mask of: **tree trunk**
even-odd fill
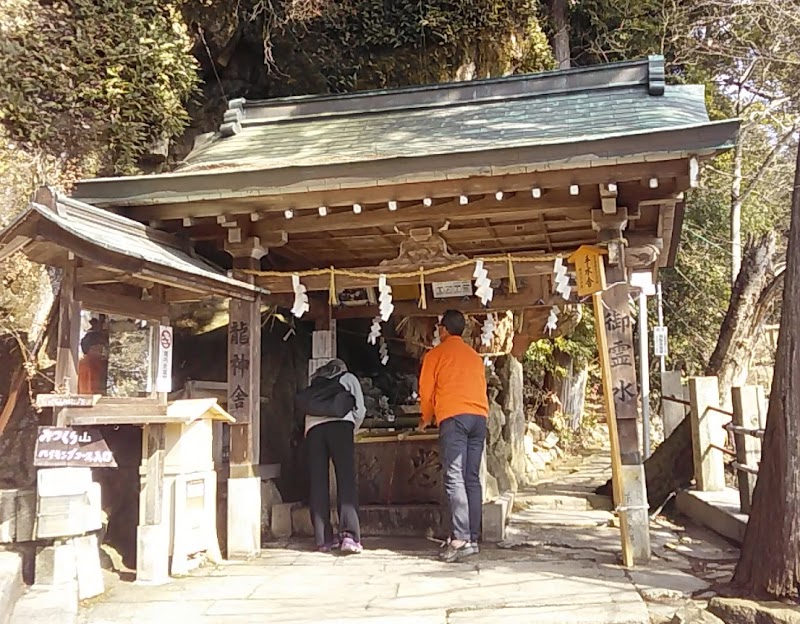
[[[568,0],[549,0],[548,5],[553,33],[553,38],[552,43],[556,60],[558,64],[558,69],[569,69],[571,66],[571,58],[569,24]]]
[[[776,278],[772,270],[775,247],[775,233],[769,233],[753,241],[749,241],[745,249],[742,267],[732,292],[728,311],[722,325],[717,345],[705,373],[719,378],[721,399],[729,401],[731,388],[745,382],[758,328],[762,322],[776,291]],[[675,490],[689,485],[693,477],[692,443],[689,422],[687,417],[645,462],[648,501],[651,508],[658,508]],[[604,493],[610,491],[610,482],[597,491]]]
[[[753,506],[733,582],[749,595],[797,599],[800,594],[800,385],[797,380],[800,363],[800,298],[795,295],[800,285],[800,147],[797,156],[783,302],[775,368],[758,479],[753,498]]]
[[[742,241],[741,230],[742,208],[742,197],[741,190],[743,175],[742,167],[743,165],[743,140],[740,139],[737,143],[734,151],[733,178],[731,184],[731,210],[730,214],[731,236],[732,271],[731,284],[735,284],[741,269],[742,263]]]
[[[562,413],[569,422],[571,430],[576,431],[580,428],[584,407],[586,386],[588,378],[588,371],[586,367],[576,368],[574,358],[567,353],[556,351],[554,355],[558,365],[566,370],[565,375],[554,379],[554,390],[560,401]]]
[[[723,405],[730,401],[730,392],[732,387],[743,385],[746,381],[759,327],[769,307],[763,296],[774,280],[773,263],[776,246],[776,232],[770,232],[753,241],[748,241],[745,251],[741,269],[732,290],[729,307],[720,330],[720,336],[705,373],[719,377],[720,397]]]

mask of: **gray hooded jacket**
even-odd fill
[[[305,416],[305,434],[307,435],[312,427],[327,422],[348,421],[354,423],[354,432],[358,431],[365,418],[366,412],[363,395],[360,383],[357,377],[348,371],[346,364],[341,359],[333,359],[313,373],[311,380],[321,376],[331,379],[341,375],[339,383],[352,394],[355,399],[355,408],[343,418],[309,416]]]

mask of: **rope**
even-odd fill
[[[419,308],[424,310],[427,309],[427,305],[425,283],[424,279],[425,275],[424,269],[420,267],[419,271],[420,285],[420,297],[418,305]]]
[[[334,306],[338,304],[336,292],[335,277],[335,270],[332,265],[330,268],[329,301],[329,305]]]
[[[514,270],[513,264],[513,260],[510,252],[507,256],[508,268],[507,266],[509,285],[509,294],[517,294],[518,292]]]
[[[322,276],[328,274],[346,277],[361,279],[379,279],[378,273],[331,268],[325,269],[316,269],[288,272],[274,271],[245,270],[241,272],[259,277],[276,278],[290,278],[293,274],[302,277]],[[474,265],[478,258],[476,258],[447,265],[425,269],[421,268],[415,271],[411,271],[392,273],[383,272],[389,280],[393,279],[410,278],[419,276],[428,277],[453,270]],[[557,254],[545,254],[527,257],[519,256],[513,256],[509,255],[502,257],[482,258],[484,264],[491,263],[507,263],[511,273],[513,273],[513,263],[536,263],[552,261],[561,256]]]

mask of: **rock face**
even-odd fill
[[[510,465],[518,484],[524,486],[530,483],[528,468],[526,462],[525,443],[526,427],[523,394],[523,368],[521,362],[512,356],[507,356],[498,359],[496,366],[501,385],[499,400],[505,416],[505,421],[503,427],[503,437],[511,450]]]
[[[727,624],[800,624],[800,608],[777,602],[758,602],[746,600],[725,598],[713,598],[707,609]]]
[[[534,423],[526,423],[523,398],[523,371],[521,363],[512,356],[497,359],[495,371],[487,373],[489,387],[490,411],[488,425],[486,454],[488,475],[495,478],[499,493],[509,490],[515,491],[536,481],[538,476],[556,456],[554,448],[558,440],[557,436],[547,440],[551,453],[546,449],[544,432]],[[491,488],[487,482],[487,492]]]
[[[510,490],[514,492],[518,491],[518,483],[512,467],[512,448],[503,435],[503,426],[505,422],[505,414],[497,401],[497,386],[489,389],[490,405],[487,434],[486,453],[487,470],[490,476],[494,478],[498,489],[500,493]]]

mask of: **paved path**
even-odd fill
[[[366,540],[363,555],[346,557],[320,554],[303,549],[307,544],[265,550],[258,559],[204,570],[159,588],[118,583],[99,601],[83,610],[80,621],[93,624],[118,623],[149,624],[175,622],[242,624],[248,623],[349,622],[389,622],[428,623],[488,621],[489,614],[502,616],[504,622],[534,622],[647,624],[647,611],[639,595],[617,566],[580,561],[561,562],[537,561],[527,553],[496,549],[487,550],[473,562],[447,565],[434,560],[430,541],[408,540]]]
[[[161,587],[143,586],[109,579],[107,593],[82,607],[77,620],[83,624],[167,624],[332,623],[465,624],[472,622],[514,624],[642,624],[668,622],[677,609],[691,599],[706,596],[713,583],[729,579],[737,552],[709,534],[675,525],[660,518],[651,527],[655,558],[652,565],[629,572],[618,566],[620,543],[608,500],[593,495],[593,488],[607,478],[609,467],[606,453],[564,461],[558,471],[518,497],[506,542],[500,545],[483,547],[479,557],[459,564],[443,564],[436,560],[436,544],[422,539],[367,539],[363,555],[345,557],[312,552],[310,541],[291,541],[270,546],[257,559],[201,569]]]

